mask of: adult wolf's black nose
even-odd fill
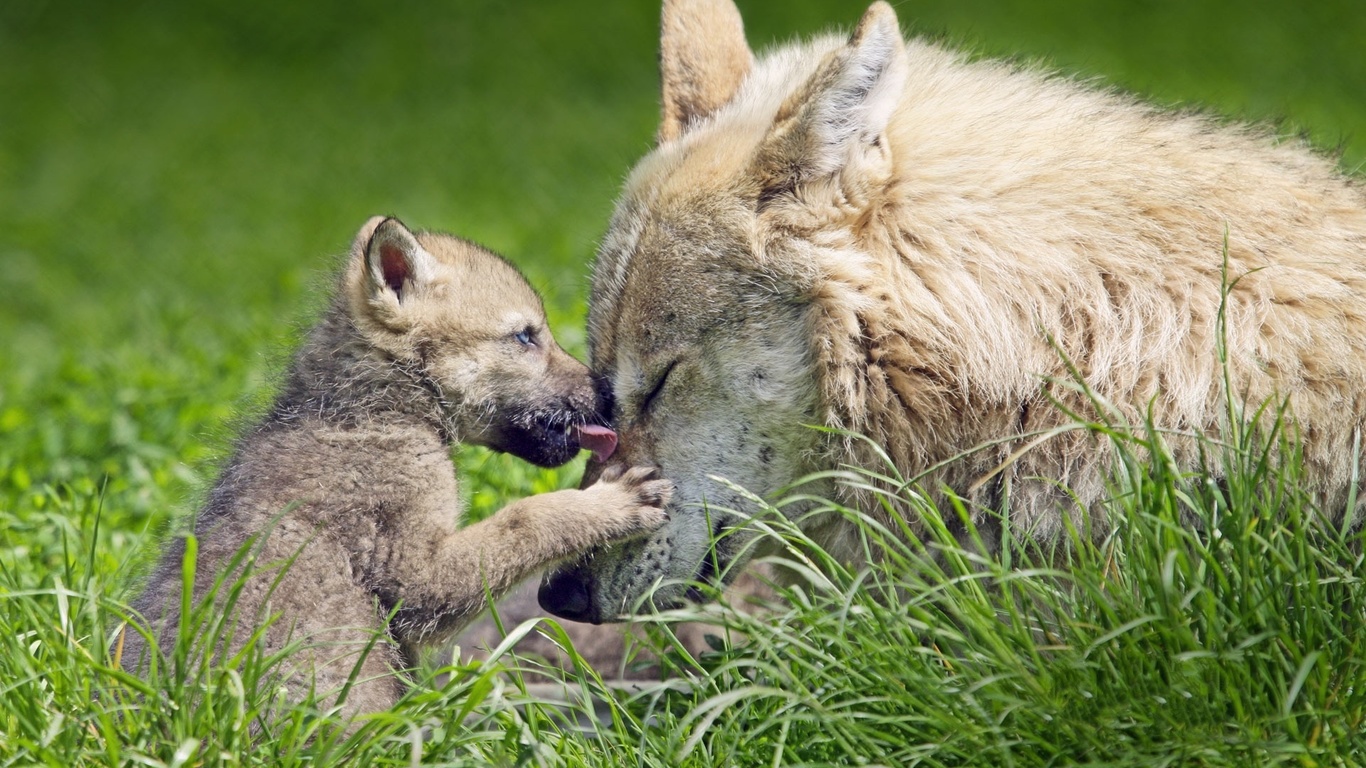
[[[574,621],[600,624],[601,621],[593,607],[587,581],[571,570],[557,572],[546,577],[538,590],[538,600],[541,607],[555,616]]]

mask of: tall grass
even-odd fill
[[[119,670],[117,631],[128,615],[112,585],[94,569],[97,516],[69,535],[64,568],[37,583],[0,564],[0,764],[299,765],[367,764],[704,765],[1209,765],[1358,765],[1366,754],[1366,589],[1361,578],[1363,532],[1316,508],[1303,485],[1294,436],[1278,429],[1249,429],[1242,418],[1216,440],[1203,441],[1205,464],[1198,472],[1180,472],[1159,430],[1078,423],[1115,448],[1114,492],[1104,508],[1114,528],[1101,539],[1079,531],[1047,551],[1010,536],[1000,556],[981,555],[972,543],[972,515],[959,503],[938,510],[891,467],[882,475],[844,471],[840,478],[880,492],[888,506],[909,509],[925,523],[920,537],[904,524],[888,531],[867,515],[827,502],[808,514],[843,515],[856,525],[873,565],[857,571],[830,557],[760,498],[754,526],[787,554],[774,559],[792,578],[775,586],[778,601],[759,613],[720,603],[645,616],[647,649],[662,659],[662,680],[623,694],[581,662],[563,673],[502,653],[494,662],[426,670],[400,705],[349,731],[312,697],[299,706],[283,706],[271,673],[283,658],[247,654],[234,665],[193,665],[189,657],[223,629],[217,616],[199,611],[167,660],[142,679]],[[669,626],[680,620],[707,620],[717,627],[713,651],[696,660],[681,652]],[[570,694],[567,702],[539,700],[519,679],[527,670],[558,676]],[[511,628],[508,644],[531,630],[545,632],[573,651],[553,621]]]
[[[1046,555],[1019,542],[1002,558],[981,557],[959,545],[938,511],[910,492],[900,498],[930,523],[928,537],[908,541],[850,510],[832,507],[819,514],[843,514],[856,522],[877,564],[865,572],[850,572],[791,529],[785,535],[805,557],[781,563],[810,576],[778,591],[788,607],[772,616],[722,610],[711,615],[748,644],[710,660],[697,688],[673,706],[681,713],[668,743],[675,754],[728,764],[845,764],[855,756],[886,765],[1355,765],[1366,750],[1366,660],[1361,629],[1366,618],[1366,591],[1360,578],[1362,533],[1327,526],[1300,486],[1296,461],[1270,462],[1264,446],[1245,442],[1208,447],[1219,464],[1196,474],[1179,473],[1160,442],[1110,432],[1120,458],[1116,492],[1106,509],[1117,527],[1101,542],[1079,534]],[[971,519],[961,507],[942,511],[970,531]],[[806,555],[817,559],[821,574],[804,569]]]

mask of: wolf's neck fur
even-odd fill
[[[296,355],[281,391],[264,426],[296,426],[308,422],[349,427],[380,419],[398,419],[411,424],[417,422],[431,428],[447,444],[459,442],[446,411],[455,404],[443,401],[442,392],[429,378],[421,361],[405,362],[394,360],[367,342],[355,325],[346,307],[344,298],[338,296]]]

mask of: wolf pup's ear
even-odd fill
[[[356,252],[363,253],[366,280],[371,301],[390,297],[401,305],[415,288],[423,285],[431,279],[434,269],[433,257],[420,246],[414,234],[398,218],[376,218],[368,221],[358,234]]]
[[[761,161],[776,169],[798,174],[800,179],[787,179],[787,183],[820,178],[839,172],[862,153],[877,148],[901,99],[908,75],[905,46],[894,11],[886,2],[878,1],[867,10],[846,46],[830,55],[807,83],[790,97],[778,113],[772,133],[761,153]]]
[[[657,140],[662,143],[677,139],[692,122],[706,117],[721,107],[734,96],[752,66],[753,56],[745,39],[742,20],[733,0],[664,0],[662,9],[660,58],[662,97],[662,120]]]

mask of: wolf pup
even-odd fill
[[[243,547],[253,540],[260,574],[248,575],[235,605],[237,627],[229,640],[198,652],[221,659],[239,650],[256,630],[267,655],[299,640],[303,649],[285,662],[281,680],[293,701],[314,689],[322,701],[332,701],[357,669],[341,709],[346,717],[391,707],[404,689],[394,670],[411,666],[416,646],[441,642],[486,607],[486,595],[497,596],[536,570],[589,548],[648,533],[663,524],[671,486],[645,467],[613,472],[587,488],[542,494],[512,503],[490,518],[464,529],[451,449],[460,442],[484,445],[547,467],[563,464],[583,446],[610,456],[616,435],[598,425],[598,400],[587,368],[559,348],[547,327],[541,300],[513,266],[477,245],[444,234],[412,232],[395,218],[373,218],[358,232],[334,301],[297,355],[271,413],[243,437],[194,524],[199,550],[192,598],[198,603]],[[148,620],[164,654],[177,638],[185,541],[169,546],[133,607]],[[149,651],[139,633],[126,630],[122,664],[131,670],[146,671]]]
[[[930,42],[903,39],[891,6],[875,2],[850,37],[824,36],[753,57],[732,0],[665,0],[661,53],[663,117],[656,148],[630,174],[594,267],[589,313],[591,365],[613,385],[621,461],[656,465],[678,485],[671,522],[655,534],[589,557],[544,584],[541,604],[562,617],[611,621],[662,581],[656,604],[683,599],[688,579],[712,580],[751,550],[737,534],[711,543],[715,531],[740,525],[745,499],[711,477],[723,476],[762,495],[814,471],[852,465],[885,473],[882,454],[932,495],[947,485],[970,503],[983,536],[997,535],[997,511],[1008,512],[1012,529],[1048,541],[1064,535],[1066,517],[1101,534],[1108,444],[1074,431],[1038,438],[1071,422],[1055,399],[1076,413],[1095,413],[1087,396],[1062,384],[1074,376],[1136,425],[1150,412],[1183,471],[1199,468],[1198,435],[1215,435],[1226,414],[1219,344],[1225,344],[1232,392],[1254,409],[1271,398],[1288,398],[1302,438],[1304,479],[1326,513],[1343,516],[1361,470],[1352,445],[1366,427],[1366,188],[1300,142],[1191,113],[1162,111],[1126,96],[1013,64],[971,59]],[[853,525],[834,514],[803,518],[802,527],[832,553],[855,561],[862,555]],[[882,508],[850,487],[813,489],[877,516]],[[816,423],[867,435],[868,443],[806,429]]]

